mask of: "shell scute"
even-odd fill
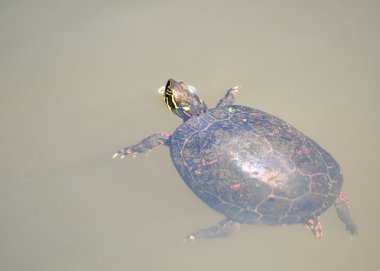
[[[217,120],[225,120],[229,118],[230,116],[230,112],[228,112],[228,111],[224,109],[219,109],[221,110],[214,110],[209,113],[211,116]]]
[[[289,209],[291,205],[291,201],[287,199],[275,197],[269,197],[268,199],[259,205],[257,209],[260,214],[265,215],[274,215],[274,214],[279,217],[281,217],[285,215]]]
[[[316,174],[311,177],[311,191],[314,193],[322,194],[326,195],[329,193],[331,185],[330,186],[331,181],[327,174]]]
[[[312,213],[320,209],[324,202],[327,197],[328,196],[322,195],[318,195],[310,193],[303,196],[295,200],[293,205],[288,214],[290,215],[299,216],[305,218],[309,217]]]
[[[306,175],[302,175],[296,171],[287,176],[286,178],[279,187],[276,187],[273,194],[276,196],[292,199],[299,197],[306,193],[310,192],[310,177]]]
[[[202,130],[208,126],[209,124],[209,122],[203,118],[191,118],[187,121],[187,125],[193,129],[194,130],[198,131]]]
[[[309,144],[299,146],[291,156],[292,161],[294,162],[298,170],[302,172],[304,174],[312,175],[313,174],[323,173],[327,173],[327,168],[325,163],[320,154],[313,149]]]

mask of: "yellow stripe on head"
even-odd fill
[[[178,106],[175,100],[174,96],[172,92],[173,91],[168,88],[165,90],[164,99],[166,104],[169,110],[177,109],[178,107]]]
[[[174,95],[169,96],[171,97],[171,100],[176,110],[178,107],[178,106],[174,98]]]
[[[168,101],[168,97],[166,96],[165,95],[164,99],[168,109],[171,110],[173,109],[171,108]]]

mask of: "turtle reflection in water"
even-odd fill
[[[194,92],[192,87],[183,82],[170,79],[162,91],[167,108],[183,120],[183,124],[179,126],[173,134],[157,133],[146,138],[136,145],[122,149],[115,154],[114,158],[148,152],[161,145],[169,146],[172,160],[177,170],[189,188],[202,200],[212,208],[226,217],[219,224],[193,233],[187,237],[191,240],[202,238],[213,238],[229,236],[239,223],[277,225],[304,224],[318,238],[323,237],[319,216],[331,206],[335,205],[338,216],[346,225],[346,229],[353,235],[357,233],[357,228],[350,215],[348,202],[341,190],[343,179],[339,165],[328,153],[312,140],[283,120],[259,110],[234,104],[234,97],[239,87],[230,88],[225,96],[220,100],[215,108],[209,109],[206,105]]]

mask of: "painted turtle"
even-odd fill
[[[341,191],[343,179],[339,165],[328,153],[312,140],[283,120],[259,110],[233,104],[238,87],[230,88],[224,98],[220,100],[215,108],[208,109],[206,105],[192,90],[186,83],[170,79],[162,89],[165,102],[169,110],[182,119],[184,123],[179,126],[173,134],[159,133],[149,136],[136,145],[125,148],[115,153],[114,158],[148,152],[161,145],[169,146],[172,160],[179,173],[189,188],[201,199],[213,209],[225,215],[226,218],[216,225],[196,232],[188,236],[189,239],[225,237],[230,234],[239,223],[276,225],[303,224],[318,238],[323,237],[319,216],[335,203],[338,216],[346,225],[346,229],[353,235],[357,233],[357,227],[351,218],[347,199]]]

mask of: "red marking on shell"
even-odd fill
[[[240,183],[235,183],[229,186],[231,187],[229,188],[234,189],[238,189],[242,186],[241,185]]]
[[[279,127],[277,128],[271,132],[270,132],[266,135],[272,136],[279,133],[281,130],[281,128]]]
[[[216,163],[219,161],[217,159],[213,159],[215,160],[208,161],[201,164],[203,166],[211,165]]]

